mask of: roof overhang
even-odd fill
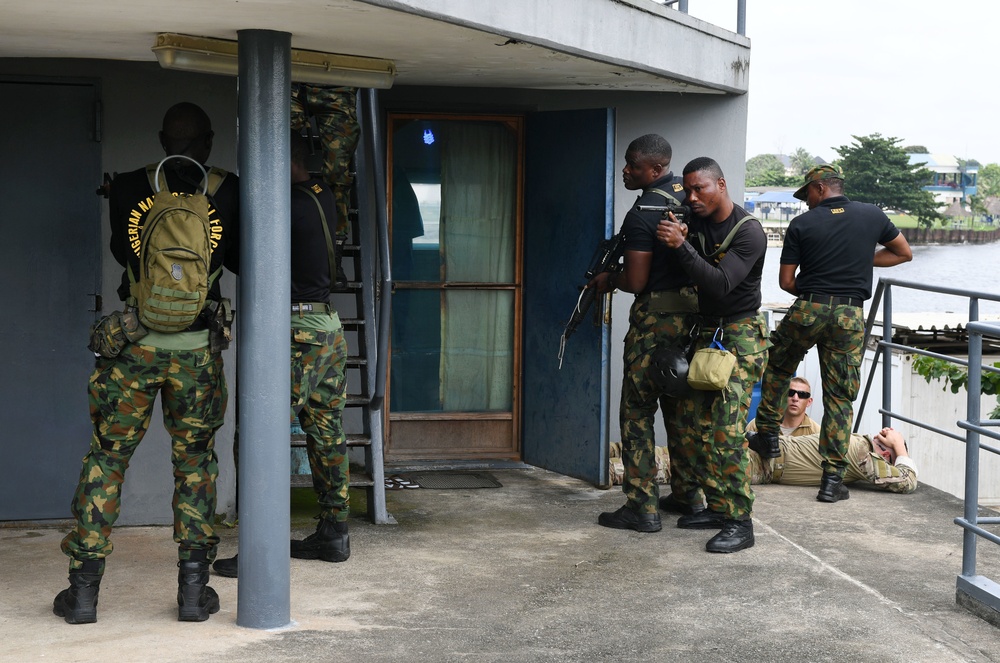
[[[92,0],[82,3],[59,0],[12,0],[0,6],[0,57],[57,58],[90,58],[139,61],[154,60],[152,49],[158,33],[181,33],[236,41],[239,29],[265,29],[291,33],[293,48],[390,60],[396,65],[395,85],[497,87],[552,89],[615,89],[701,93],[743,93],[747,92],[750,40],[649,0],[508,0],[500,4],[458,0],[288,0],[277,4],[271,0],[173,0],[167,5],[158,0]]]

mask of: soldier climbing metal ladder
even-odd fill
[[[374,113],[364,114],[365,131],[360,128],[357,111],[358,89],[292,84],[291,123],[293,129],[306,132],[312,140],[314,154],[322,156],[321,172],[335,193],[338,211],[337,234],[338,282],[331,296],[333,306],[340,314],[349,350],[347,365],[348,394],[343,423],[348,449],[357,449],[363,457],[362,463],[350,465],[350,487],[365,489],[368,516],[375,524],[395,523],[386,510],[383,459],[382,399],[378,387],[376,361],[379,331],[376,326],[376,299],[389,296],[388,289],[376,292],[377,265],[385,273],[387,266],[376,262],[376,249],[385,242],[384,214],[370,214],[371,208],[378,204],[379,188],[376,161]],[[292,486],[310,486],[312,482],[306,453],[307,437],[295,421],[292,430]],[[376,205],[359,205],[359,199],[366,198],[370,186],[375,189]],[[374,90],[362,96],[363,107],[370,110],[374,104]],[[370,134],[363,150],[356,150],[362,133]],[[358,169],[364,177],[358,178],[353,168],[359,163],[372,166]],[[388,317],[388,309],[383,304],[380,315]],[[381,197],[384,202],[384,183]]]

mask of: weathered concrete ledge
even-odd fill
[[[1000,229],[984,230],[952,229],[938,228],[903,228],[901,231],[910,245],[947,244],[982,244],[1000,241]]]

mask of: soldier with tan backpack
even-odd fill
[[[219,609],[218,595],[208,585],[209,565],[215,557],[219,538],[214,531],[217,467],[213,438],[225,418],[227,395],[221,351],[228,343],[229,308],[221,296],[219,280],[223,266],[238,272],[239,185],[237,176],[204,167],[212,147],[211,121],[202,109],[191,103],[180,103],[167,110],[159,137],[167,159],[115,177],[110,186],[111,250],[124,271],[118,293],[126,307],[107,316],[96,325],[90,346],[97,354],[89,391],[93,434],[72,504],[74,526],[62,541],[61,550],[70,557],[69,586],[55,597],[52,611],[69,623],[95,623],[99,590],[107,556],[112,552],[111,532],[120,512],[121,486],[130,460],[150,424],[157,394],[162,402],[164,427],[170,433],[174,481],[174,539],[178,546],[178,620],[203,621]]]

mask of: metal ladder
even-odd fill
[[[385,211],[385,181],[381,164],[375,155],[380,154],[375,111],[376,103],[374,90],[360,90],[358,97],[362,111],[359,115],[362,139],[355,157],[355,173],[349,217],[349,235],[342,252],[342,263],[348,281],[346,287],[335,289],[330,300],[340,316],[348,346],[346,374],[348,387],[343,423],[350,459],[350,488],[364,488],[368,518],[375,524],[395,524],[395,520],[387,511],[385,495],[383,405],[391,281],[388,274],[388,241]],[[306,448],[306,434],[295,423],[292,432],[292,487],[312,486]]]

